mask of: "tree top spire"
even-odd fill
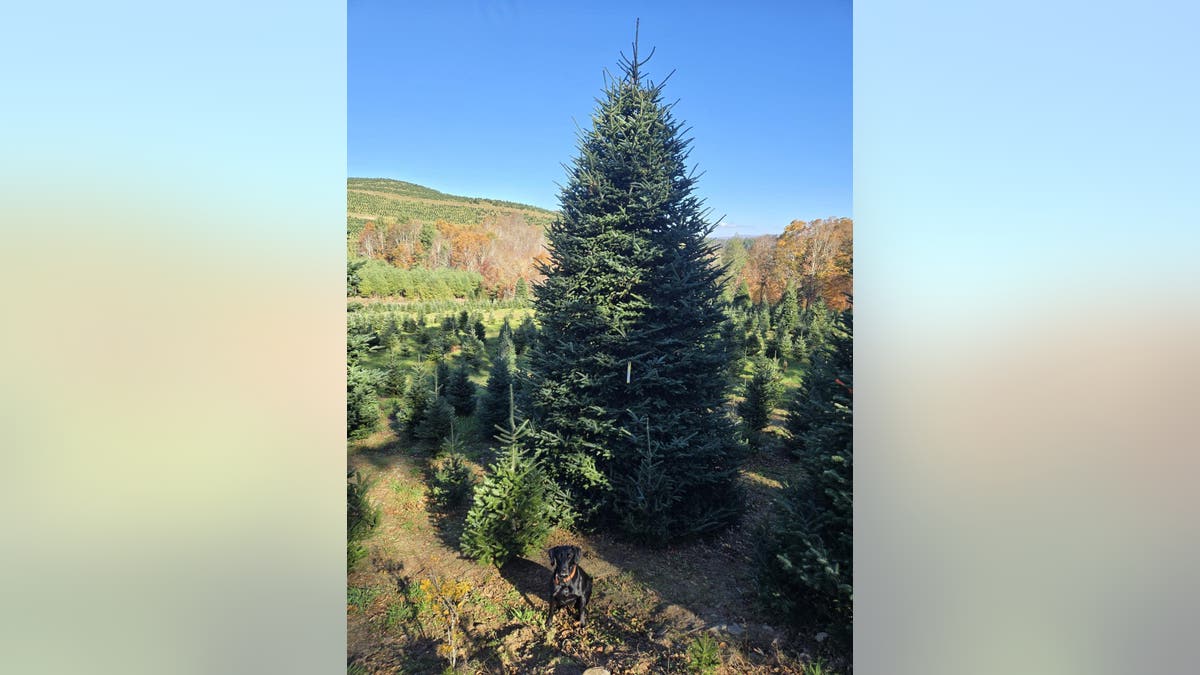
[[[654,54],[655,48],[652,48],[651,53],[643,60],[639,60],[638,55],[638,47],[640,27],[640,18],[635,18],[635,38],[632,44],[632,58],[626,58],[622,52],[621,57],[621,61],[624,68],[629,75],[631,82],[637,86],[640,82],[639,68],[650,60]]]

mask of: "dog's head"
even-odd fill
[[[582,553],[581,549],[577,546],[557,546],[550,549],[548,553],[554,573],[554,580],[556,584],[563,584],[568,583],[576,576],[578,563]]]

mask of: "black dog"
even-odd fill
[[[586,627],[586,608],[592,592],[592,578],[577,564],[582,552],[578,546],[557,546],[549,550],[549,557],[554,570],[547,622],[547,627],[551,626],[554,613],[559,608],[573,605],[576,612],[576,617],[581,627]]]

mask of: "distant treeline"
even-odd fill
[[[821,299],[830,309],[847,310],[852,292],[853,241],[853,221],[849,218],[830,218],[808,221],[793,220],[781,235],[764,235],[751,238],[735,237],[721,241],[721,262],[727,266],[726,293],[731,298],[738,292],[747,292],[753,302],[779,303],[787,286],[796,289],[801,307],[809,307]]]
[[[380,260],[351,260],[347,294],[368,297],[402,297],[415,300],[433,300],[453,298],[478,298],[482,290],[483,278],[479,273],[465,270],[453,269],[400,269]]]

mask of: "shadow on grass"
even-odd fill
[[[445,510],[437,509],[431,503],[429,513],[429,518],[434,527],[436,535],[443,545],[456,552],[460,551],[461,540],[465,524],[465,518],[469,505],[462,506],[457,508]]]
[[[552,571],[547,567],[525,558],[513,558],[499,569],[499,574],[515,588],[530,607],[542,612],[547,611],[551,584]]]

